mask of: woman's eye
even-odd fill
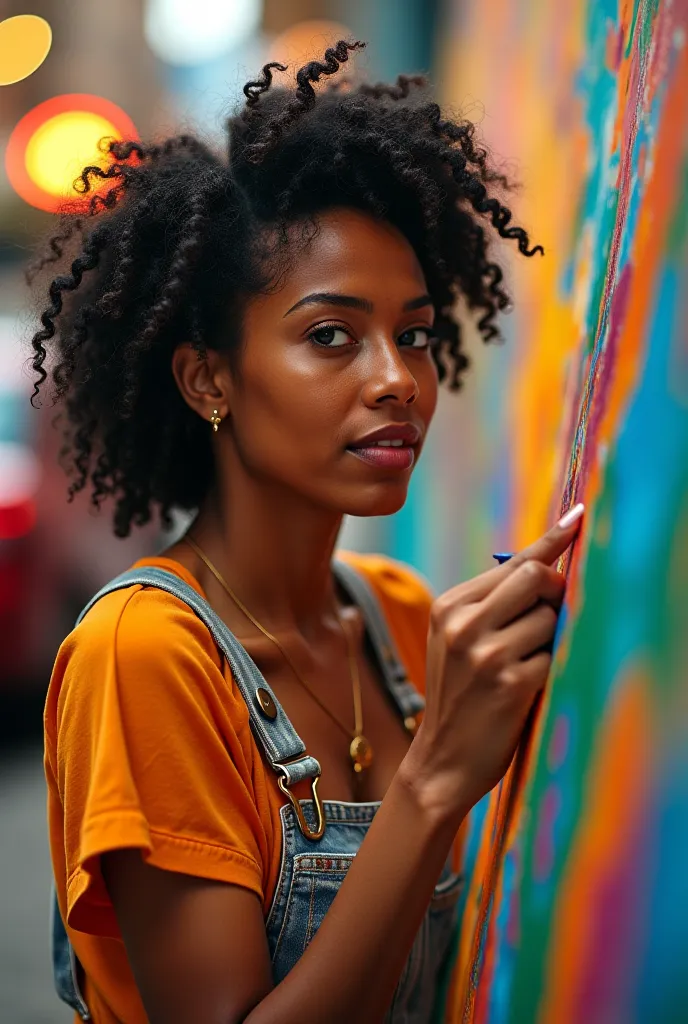
[[[351,338],[345,330],[339,327],[333,326],[325,326],[311,331],[308,336],[314,343],[323,347],[334,348],[343,347],[351,344]]]
[[[425,349],[429,347],[430,341],[433,336],[431,329],[417,327],[419,328],[413,328],[403,332],[398,339],[398,344],[405,347],[411,347],[419,349]]]

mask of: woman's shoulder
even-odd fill
[[[335,557],[341,560],[360,572],[383,600],[407,606],[411,608],[428,609],[434,599],[433,590],[428,580],[416,569],[405,563],[379,553],[358,553],[346,550],[338,550]]]
[[[108,592],[94,603],[62,643],[57,656],[53,677],[66,674],[70,679],[90,677],[108,664],[116,663],[123,668],[132,665],[140,672],[163,674],[165,665],[183,657],[185,662],[202,660],[221,669],[221,659],[210,633],[189,605],[180,598],[157,587],[134,584]],[[132,565],[131,569],[156,567],[171,573],[200,595],[204,596],[197,582],[179,562],[159,557],[140,559]]]
[[[208,720],[217,719],[219,704],[223,698],[226,714],[234,717],[236,700],[228,698],[223,660],[208,629],[192,609],[179,598],[156,587],[134,584],[107,593],[94,603],[61,644],[53,666],[44,709],[44,725],[48,751],[56,746],[58,734],[65,738],[73,728],[85,735],[100,733],[102,725],[126,717],[131,727],[138,729],[141,724],[155,722],[158,731],[201,712]],[[174,573],[200,593],[198,583],[179,565],[157,558],[136,562],[132,568],[155,566]]]
[[[149,645],[151,640],[168,641],[171,637],[180,640],[187,636],[190,641],[196,642],[209,635],[193,610],[181,597],[153,585],[133,583],[107,593],[93,604],[70,636],[86,645],[89,641],[100,642],[105,634],[111,634],[118,644],[135,643],[140,639]],[[203,598],[205,597],[197,581],[181,563],[161,556],[138,559],[129,570],[153,568],[163,570],[172,575]],[[194,622],[198,623],[199,629],[192,627]]]

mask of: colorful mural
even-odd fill
[[[467,840],[468,877],[456,968],[437,1018],[463,1024],[668,1024],[688,1020],[688,699],[688,0],[493,0],[482,4],[457,2],[444,64],[445,97],[458,107],[479,99],[484,106],[483,132],[494,153],[508,155],[525,189],[512,205],[547,256],[513,265],[514,312],[504,372],[488,393],[502,405],[507,428],[506,473],[470,498],[477,504],[496,485],[498,535],[517,547],[533,539],[573,500],[587,503],[585,526],[568,568],[568,593],[556,647],[553,680],[505,781],[474,811]],[[488,402],[481,431],[495,431]]]

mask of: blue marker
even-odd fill
[[[505,563],[513,557],[514,553],[495,553],[492,557],[497,560],[500,565]]]

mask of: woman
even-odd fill
[[[386,558],[333,553],[343,515],[385,515],[399,510],[433,415],[440,381],[455,389],[467,364],[453,310],[460,296],[476,312],[485,341],[496,335],[494,316],[507,303],[499,267],[487,257],[490,230],[532,255],[527,236],[487,189],[500,179],[474,144],[472,125],[445,120],[414,78],[386,86],[315,90],[312,83],[335,72],[357,45],[342,42],[298,73],[296,90],[270,90],[273,64],[245,88],[246,106],[229,124],[229,158],[220,158],[188,136],[153,147],[112,142],[110,170],[85,169],[79,181],[85,192],[96,178],[112,178],[112,190],[91,202],[92,218],[68,224],[51,245],[50,264],[78,237],[80,252],[49,287],[51,303],[33,340],[40,389],[49,346],[55,346],[54,390],[66,405],[66,436],[74,474],[71,494],[91,483],[93,504],[113,496],[116,535],[176,508],[197,511],[187,535],[159,555],[144,559],[90,606],[58,653],[44,715],[50,834],[59,914],[71,942],[80,1014],[97,1022],[188,1024],[428,1021],[454,923],[460,878],[452,869],[452,845],[464,816],[505,772],[533,699],[545,682],[563,582],[552,566],[577,533],[579,507],[526,552],[434,600],[411,570]]]

